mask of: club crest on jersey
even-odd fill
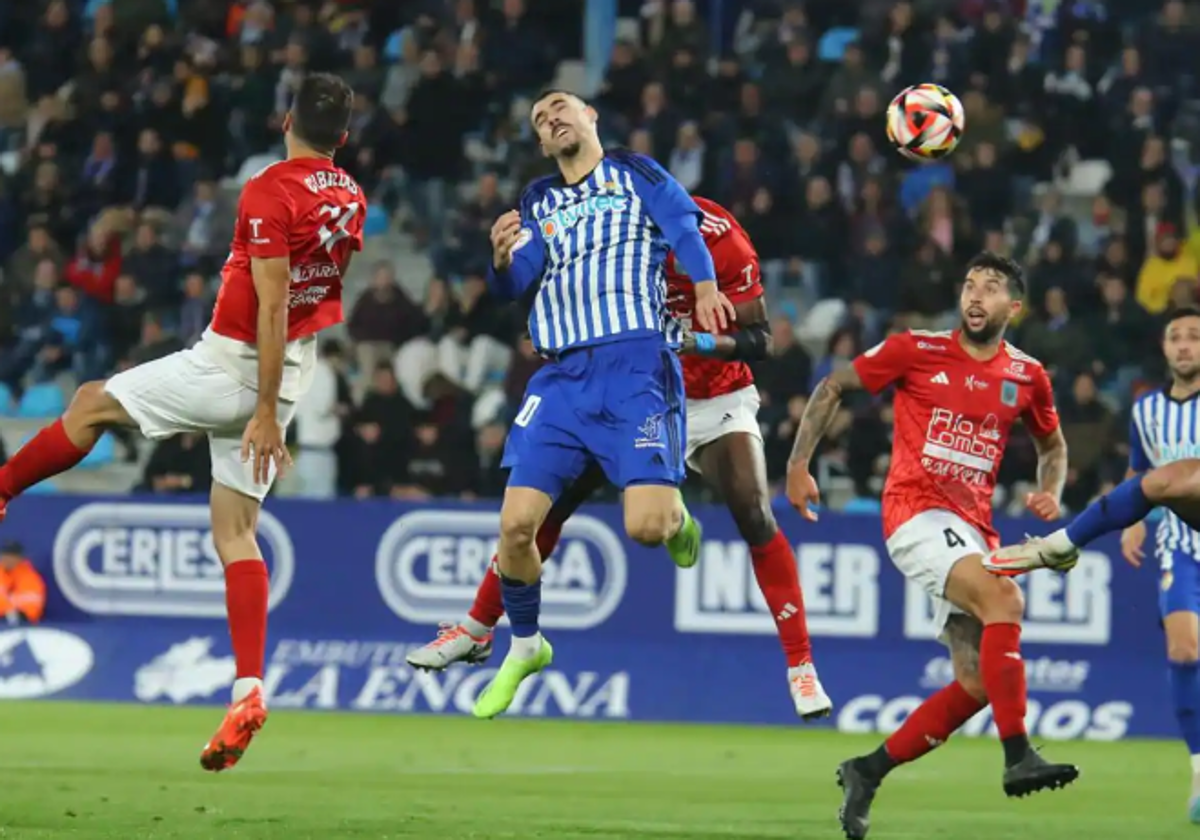
[[[634,440],[634,446],[639,449],[648,448],[665,448],[664,438],[664,419],[662,414],[655,414],[647,417],[645,421],[638,429],[640,436]]]
[[[561,208],[538,221],[544,240],[550,241],[562,235],[563,231],[573,227],[580,222],[607,213],[620,213],[628,209],[629,203],[628,198],[623,195],[614,195],[600,194],[586,197],[578,203]]]
[[[1005,405],[1011,407],[1016,407],[1018,400],[1018,387],[1016,383],[1010,381],[1006,381],[1002,384],[1001,393],[1001,402]]]

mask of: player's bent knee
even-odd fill
[[[94,426],[121,422],[127,415],[118,401],[107,392],[103,381],[90,381],[79,386],[66,412],[73,420],[83,425]]]
[[[1007,578],[993,578],[995,584],[981,592],[977,617],[986,624],[993,623],[1020,623],[1023,617],[1025,605],[1023,593],[1019,586],[1012,580]]]
[[[1168,640],[1168,647],[1167,654],[1169,662],[1176,664],[1187,665],[1195,664],[1200,661],[1200,646],[1194,638],[1190,640]]]
[[[661,545],[673,534],[679,523],[677,515],[673,509],[658,510],[654,509],[631,509],[627,507],[625,515],[625,524],[627,535],[636,542],[646,546],[654,546]]]
[[[501,512],[500,539],[510,549],[520,550],[527,549],[534,544],[539,525],[538,518],[529,511],[523,510],[510,510],[506,509]]]
[[[959,560],[953,567],[947,580],[945,594],[948,599],[971,614],[983,624],[1004,623],[1020,623],[1024,613],[1024,598],[1020,587],[1010,578],[997,577],[984,570],[980,555],[970,555]]]
[[[1153,503],[1169,503],[1195,494],[1200,488],[1200,459],[1185,459],[1150,470],[1142,477],[1142,489],[1149,501]]]

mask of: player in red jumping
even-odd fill
[[[746,233],[727,210],[706,198],[695,198],[704,215],[700,228],[713,257],[720,289],[736,307],[738,329],[726,335],[690,332],[694,301],[691,286],[672,254],[668,260],[668,308],[684,329],[681,352],[687,399],[687,463],[722,493],[742,537],[749,543],[756,579],[775,621],[787,662],[789,686],[797,714],[806,719],[829,716],[833,704],[821,685],[813,663],[795,555],[772,515],[761,434],[757,418],[759,397],[747,362],[766,357],[771,347],[757,255]],[[455,662],[481,663],[491,655],[493,629],[503,614],[500,580],[494,563],[479,587],[474,604],[461,624],[444,627],[437,639],[406,657],[410,666],[439,671]],[[559,499],[536,538],[540,553],[547,557],[556,545],[564,523],[606,480],[603,471],[593,464]],[[506,448],[506,463],[517,447],[515,426]]]
[[[255,536],[259,509],[278,471],[290,463],[284,432],[311,381],[316,359],[316,333],[343,320],[342,281],[353,252],[361,249],[366,198],[358,184],[332,161],[335,150],[345,142],[353,98],[352,90],[335,75],[313,74],[302,80],[284,124],[287,159],[264,169],[245,184],[240,200],[231,251],[225,264],[212,322],[196,346],[136,367],[105,380],[82,384],[63,417],[37,434],[0,469],[0,519],[13,498],[40,481],[71,469],[87,455],[107,426],[137,426],[148,439],[159,440],[184,432],[208,433],[214,482],[211,493],[212,538],[225,572],[227,613],[236,668],[231,705],[218,732],[202,750],[201,765],[217,772],[236,764],[267,717],[262,685],[270,578]]]
[[[1025,499],[1028,509],[1044,520],[1057,518],[1067,470],[1067,449],[1054,404],[1050,379],[1042,365],[1002,339],[1008,323],[1020,311],[1024,285],[1022,269],[1010,259],[984,252],[969,263],[960,300],[961,327],[943,332],[911,331],[893,335],[820,383],[812,395],[798,430],[788,472],[788,498],[806,519],[815,521],[819,494],[809,469],[810,460],[847,391],[864,389],[873,394],[895,385],[893,456],[883,495],[883,523],[888,553],[903,575],[919,583],[934,600],[942,640],[949,647],[956,680],[926,700],[876,752],[844,762],[837,773],[845,795],[840,817],[847,838],[859,840],[867,835],[871,802],[885,775],[900,764],[913,761],[939,745],[990,702],[1004,752],[1003,789],[1009,797],[1063,787],[1078,778],[1076,766],[1048,763],[1031,748],[1026,731],[1026,673],[1019,646],[1024,600],[1016,583],[985,571],[982,558],[999,543],[992,522],[992,495],[1011,427],[1020,418],[1032,434],[1038,453],[1038,490]]]

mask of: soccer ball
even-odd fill
[[[957,97],[947,89],[936,84],[926,83],[909,87],[899,93],[890,103],[887,113],[887,133],[889,139],[902,156],[918,162],[923,162],[940,159],[954,150],[960,141],[965,124],[963,107]]]

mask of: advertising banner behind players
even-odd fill
[[[774,626],[751,575],[745,547],[723,508],[699,507],[694,513],[706,526],[702,559],[694,570],[677,570],[665,555],[627,541],[617,507],[585,507],[546,568],[546,622],[559,650],[553,667],[523,689],[512,712],[522,716],[801,725],[782,688]],[[454,620],[466,610],[494,548],[496,509],[487,505],[277,501],[267,506],[263,535],[271,568],[271,627],[265,680],[274,707],[461,714],[468,712],[499,661],[432,674],[414,672],[403,660],[409,650],[426,642],[438,620]],[[48,577],[47,619],[43,627],[6,632],[0,640],[0,698],[52,697],[176,704],[224,704],[232,666],[228,635],[214,598],[204,501],[29,497],[7,527]],[[1029,677],[1031,735],[1048,739],[1175,735],[1161,660],[1156,574],[1127,567],[1114,539],[1087,553],[1069,576],[1043,571],[1026,576],[1025,657]],[[934,641],[930,600],[900,576],[887,560],[878,518],[824,514],[818,524],[801,523],[791,511],[778,508],[779,521],[794,538],[816,652],[836,708],[831,724],[850,732],[891,731],[926,696],[951,678],[945,650]],[[1002,539],[1018,540],[1028,523],[1000,520]],[[988,732],[991,722],[986,710],[966,726],[968,734]]]

